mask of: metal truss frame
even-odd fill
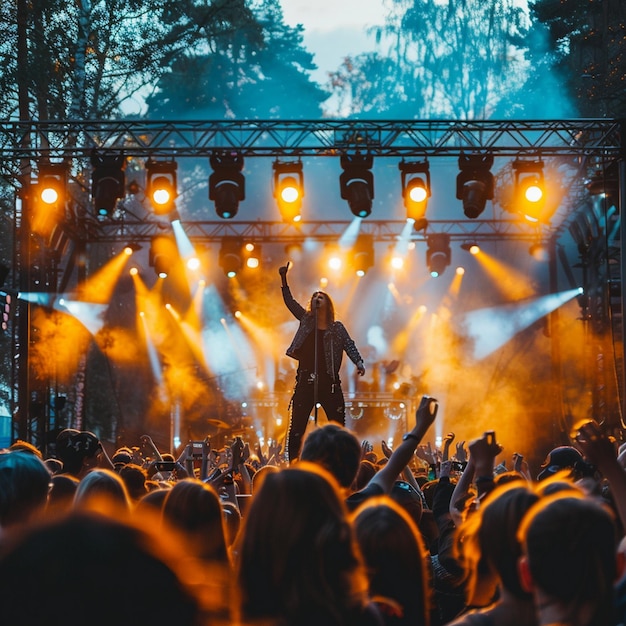
[[[281,120],[154,121],[128,119],[104,121],[82,120],[56,121],[0,121],[0,174],[22,197],[26,213],[32,166],[43,160],[66,161],[76,173],[94,151],[145,158],[175,159],[210,156],[215,151],[234,151],[245,157],[270,157],[278,159],[298,159],[306,157],[339,157],[343,154],[361,152],[377,157],[414,158],[456,157],[470,153],[491,153],[494,157],[554,159],[567,165],[572,173],[558,223],[539,230],[518,220],[500,219],[429,221],[428,232],[446,232],[454,240],[537,240],[538,236],[555,244],[575,214],[586,210],[583,177],[595,167],[626,159],[624,121],[607,119],[463,121],[453,120]],[[249,237],[258,241],[297,242],[305,239],[336,240],[349,222],[305,222],[298,227],[282,222],[209,221],[185,219],[184,226],[189,237],[197,241],[214,242],[229,236]],[[72,224],[65,224],[59,239],[82,248],[87,244],[149,239],[164,226],[151,216],[140,220],[122,206],[119,219],[99,223],[83,206],[85,218]],[[23,438],[39,438],[45,430],[39,417],[31,413],[29,359],[25,352],[29,335],[27,314],[15,331],[17,343],[22,348],[14,382],[16,397],[14,433]],[[403,230],[404,222],[366,220],[362,221],[361,232],[371,234],[376,241],[395,241]],[[28,229],[20,228],[21,234],[16,239],[18,265],[25,264],[21,258],[28,247]],[[58,247],[50,253],[50,274],[58,274]],[[412,232],[411,240],[424,240],[425,232]],[[623,198],[625,172],[621,168],[620,183]],[[66,281],[71,270],[66,269]]]
[[[461,152],[488,151],[503,157],[513,157],[528,154],[569,157],[618,157],[622,152],[622,122],[609,119],[574,119],[570,120],[514,120],[492,121],[416,120],[389,121],[347,120],[148,121],[144,120],[94,121],[0,122],[0,156],[2,161],[45,157],[60,159],[88,157],[93,149],[123,152],[137,156],[188,157],[209,155],[215,150],[234,150],[245,156],[333,156],[358,149],[379,157],[438,156],[458,156]]]

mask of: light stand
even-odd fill
[[[316,297],[314,301],[315,318],[314,341],[314,379],[313,383],[314,387],[313,389],[314,401],[314,421],[317,426],[318,414],[318,401],[319,387],[318,364],[318,318],[319,302]]]

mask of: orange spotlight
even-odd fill
[[[513,163],[513,167],[515,174],[515,201],[518,212],[522,214],[526,220],[534,223],[540,221],[546,221],[550,217],[543,214],[546,202],[545,185],[543,170],[544,165],[542,160],[534,161],[522,161],[518,159]]]
[[[297,222],[301,220],[301,215],[302,199],[304,195],[303,174],[303,167],[302,162],[282,162],[276,161],[273,163],[274,175],[274,188],[273,192],[284,221],[291,222]]]
[[[149,159],[146,164],[147,178],[147,194],[151,201],[156,215],[165,215],[174,210],[177,193],[177,175],[176,177],[177,163],[174,161],[156,161]]]

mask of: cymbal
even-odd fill
[[[210,425],[215,427],[219,429],[228,429],[232,427],[227,423],[221,420],[217,419],[207,419],[207,423]]]

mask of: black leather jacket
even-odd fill
[[[355,366],[362,362],[362,358],[355,344],[344,325],[338,321],[334,321],[324,332],[324,350],[326,370],[333,380],[337,380],[342,361],[344,350]],[[285,304],[294,316],[300,321],[300,325],[286,354],[295,359],[299,359],[299,351],[309,333],[313,331],[315,326],[315,317],[311,312],[307,312],[293,297],[288,286],[282,286],[282,293]]]

